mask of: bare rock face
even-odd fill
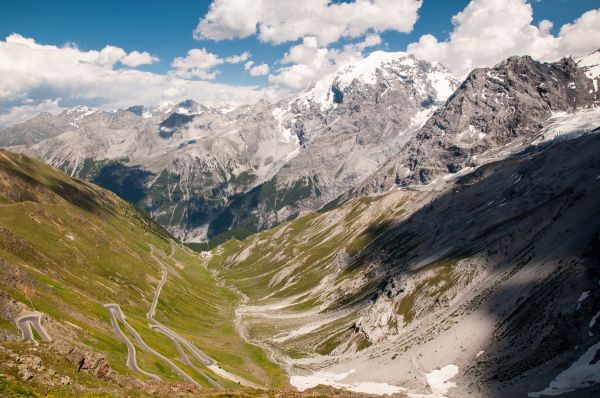
[[[392,187],[416,184],[429,184],[439,176],[456,173],[466,167],[472,167],[480,164],[478,156],[501,149],[508,151],[523,147],[538,138],[544,123],[554,114],[562,112],[572,112],[593,106],[597,102],[595,84],[570,57],[555,63],[544,64],[525,56],[510,58],[494,67],[474,70],[450,98],[444,107],[434,114],[400,152],[397,156],[352,192],[357,195],[388,190]]]
[[[460,83],[439,64],[422,61],[403,53],[376,52],[365,59],[323,79],[295,97],[273,104],[262,101],[254,105],[230,109],[209,108],[190,100],[178,104],[147,108],[141,106],[110,112],[78,107],[67,110],[57,116],[44,115],[0,131],[0,145],[32,155],[75,176],[89,180],[116,193],[147,211],[152,217],[176,236],[187,241],[202,241],[220,236],[243,236],[320,207],[367,177],[394,155]]]
[[[116,374],[109,365],[105,356],[97,353],[82,350],[76,347],[73,347],[63,342],[54,342],[50,348],[58,352],[76,366],[79,371],[84,370],[100,378],[111,380],[115,377]]]

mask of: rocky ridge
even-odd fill
[[[189,100],[180,104],[148,109],[138,106],[114,112],[104,112],[81,108],[68,109],[56,118],[57,129],[45,130],[44,123],[33,120],[2,130],[0,142],[11,149],[33,155],[75,176],[84,178],[110,189],[149,212],[152,217],[181,239],[199,241],[218,236],[243,236],[320,207],[365,178],[392,157],[436,108],[438,108],[459,83],[443,66],[422,61],[403,53],[375,52],[364,60],[320,81],[297,97],[274,104],[264,102],[231,110],[208,108]],[[25,142],[16,142],[10,138],[28,130],[35,131]]]

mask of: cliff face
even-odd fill
[[[544,137],[545,128],[552,116],[588,109],[598,103],[599,94],[594,83],[572,59],[566,58],[556,63],[546,64],[534,61],[529,57],[512,57],[492,68],[474,70],[448,100],[446,104],[433,115],[399,153],[376,173],[353,190],[350,196],[385,191],[395,186],[405,186],[415,184],[427,184],[445,175],[456,173],[466,167],[472,167],[485,163],[489,158],[500,157],[521,149]]]

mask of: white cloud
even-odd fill
[[[11,123],[26,119],[41,110],[48,109],[52,110],[80,104],[103,109],[125,108],[135,104],[156,105],[166,100],[176,101],[192,98],[200,99],[210,105],[236,105],[252,103],[261,98],[276,100],[290,92],[277,88],[264,88],[257,86],[235,86],[205,81],[187,80],[171,75],[164,75],[127,68],[115,68],[115,60],[121,52],[110,48],[101,55],[102,51],[82,51],[71,46],[38,45],[35,40],[17,35],[12,35],[0,42],[0,124]]]
[[[362,51],[367,48],[368,48],[379,45],[383,42],[382,41],[381,37],[377,34],[368,34],[362,42],[356,44],[355,47]]]
[[[264,63],[259,65],[254,66],[249,69],[249,74],[252,76],[264,76],[268,74],[270,69],[268,64]]]
[[[121,48],[109,45],[107,45],[99,52],[91,51],[87,53],[91,55],[97,53],[96,59],[92,62],[100,66],[112,66],[118,63],[132,67],[155,63],[160,59],[147,52],[134,51],[128,54]],[[7,41],[11,41],[15,43],[28,43],[29,46],[33,44],[27,40],[33,40],[23,38],[19,35],[13,34],[7,38]],[[15,39],[15,36],[20,36]],[[38,49],[44,47],[37,47]]]
[[[238,55],[234,55],[224,58],[222,58],[215,54],[210,52],[204,48],[200,49],[190,49],[185,57],[178,57],[174,59],[170,66],[174,68],[169,74],[187,79],[194,78],[198,78],[204,80],[214,80],[220,71],[213,69],[217,66],[225,63],[236,64],[246,61],[251,56],[250,52],[246,51]]]
[[[225,58],[225,62],[232,64],[236,64],[241,63],[247,60],[251,56],[250,52],[246,51],[238,55],[236,55],[230,56]]]
[[[363,58],[363,51],[368,48],[381,44],[382,41],[380,36],[376,34],[366,35],[363,41],[356,43],[346,45],[341,49],[331,49],[319,46],[318,40],[314,37],[304,37],[302,43],[291,47],[284,55],[280,62],[284,65],[289,65],[278,70],[276,74],[269,76],[269,82],[281,85],[296,89],[302,89],[307,87],[312,83],[327,74],[334,72],[340,68],[350,63],[355,62]]]
[[[592,10],[585,13],[571,24],[563,25],[557,37],[551,34],[552,22],[545,20],[540,22],[538,26],[532,25],[533,13],[531,5],[525,0],[472,0],[463,11],[453,17],[454,28],[447,40],[439,42],[433,35],[422,35],[418,42],[409,44],[407,50],[417,57],[442,63],[458,76],[463,76],[475,67],[491,66],[512,55],[530,55],[535,58],[547,61],[555,60],[567,55],[580,56],[595,50],[600,46],[600,10]]]
[[[190,49],[185,57],[176,57],[171,64],[174,69],[172,72],[173,75],[185,78],[191,78],[196,77],[205,80],[211,80],[216,78],[218,72],[212,68],[225,62],[218,56],[203,48],[201,49]]]
[[[32,99],[27,99],[21,102],[23,104],[15,106],[9,108],[6,113],[0,113],[0,126],[10,125],[27,119],[36,114],[44,112],[56,113],[60,112],[61,108],[58,104],[59,100],[57,99],[40,101],[42,102],[36,104]]]
[[[349,2],[333,3],[329,0],[284,1],[278,0],[215,0],[211,5],[208,12],[200,21],[194,32],[194,37],[200,40],[205,39],[221,40],[247,37],[256,34],[261,41],[279,44],[308,36],[316,37],[321,45],[329,44],[337,41],[341,38],[359,38],[369,32],[391,30],[402,32],[410,32],[418,19],[418,11],[422,4],[422,0],[357,0]]]
[[[269,65],[264,63],[259,65],[255,65],[253,61],[249,61],[244,64],[244,69],[249,72],[250,76],[264,76],[269,74],[270,69]]]
[[[100,66],[108,66],[110,67],[114,65],[122,59],[127,55],[125,51],[121,48],[113,46],[108,45],[101,50],[98,54],[97,59],[93,62]]]
[[[132,67],[135,67],[143,65],[151,64],[159,61],[159,58],[150,54],[150,53],[144,51],[144,52],[133,51],[122,58],[120,62],[125,65]]]

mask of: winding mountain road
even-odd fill
[[[201,387],[198,383],[184,371],[176,365],[169,359],[146,344],[146,343],[137,331],[127,322],[123,313],[119,305],[112,303],[104,305],[112,315],[110,319],[115,319],[124,325],[128,332],[132,335],[139,346],[146,351],[159,358],[183,378],[196,386]],[[135,350],[133,350],[133,360],[135,363]],[[128,357],[128,367],[130,365]],[[116,325],[119,332],[120,328]],[[112,326],[115,326],[114,322]],[[137,370],[139,369],[136,365]]]
[[[147,372],[142,369],[138,367],[136,359],[136,350],[134,345],[128,337],[123,332],[118,323],[120,319],[123,324],[124,322],[124,316],[118,304],[107,304],[103,306],[108,310],[109,315],[111,319],[111,323],[113,327],[119,336],[124,342],[127,346],[128,352],[126,363],[128,368],[141,373],[151,378],[157,380],[161,378],[154,374]]]
[[[37,312],[32,314],[27,314],[16,318],[15,322],[21,331],[23,339],[26,340],[35,341],[35,340],[31,326],[33,326],[40,337],[43,341],[51,341],[51,338],[44,328],[41,322],[45,314],[40,312]]]
[[[221,377],[245,386],[260,389],[261,387],[220,367],[214,360],[205,354],[189,341],[155,319],[158,301],[163,288],[168,279],[169,272],[179,279],[182,278],[173,268],[163,262],[155,253],[156,251],[163,259],[166,255],[160,250],[155,249],[154,245],[150,245],[151,255],[159,265],[161,277],[156,289],[149,309],[146,315],[151,329],[164,335],[170,339],[180,355],[181,361],[191,368],[215,388],[223,388],[221,385],[196,366],[189,356],[187,352],[199,363]],[[154,379],[161,379],[156,375],[145,371],[139,368],[136,359],[136,350],[133,343],[120,327],[120,322],[132,336],[138,345],[144,350],[159,358],[183,378],[196,386],[200,386],[192,377],[176,365],[169,359],[147,345],[137,331],[126,321],[125,316],[118,304],[111,303],[103,305],[109,313],[112,325],[119,337],[124,341],[128,348],[127,365],[130,369],[134,370]],[[172,258],[175,251],[172,246],[171,253],[168,258]]]
[[[196,367],[190,359],[185,351],[182,347],[182,344],[191,354],[191,355],[203,365],[208,367],[217,363],[206,355],[186,339],[182,337],[158,321],[154,318],[159,297],[163,287],[167,280],[169,271],[178,277],[181,278],[171,267],[169,267],[154,254],[155,248],[151,246],[151,256],[156,260],[160,267],[161,271],[161,279],[158,284],[149,310],[146,316],[151,323],[149,327],[169,337],[178,351],[184,363],[191,367],[199,374],[203,377],[213,386],[217,388],[223,387],[204,372]],[[174,252],[174,248],[169,256],[171,259]],[[164,258],[164,253],[160,251],[159,252]]]

